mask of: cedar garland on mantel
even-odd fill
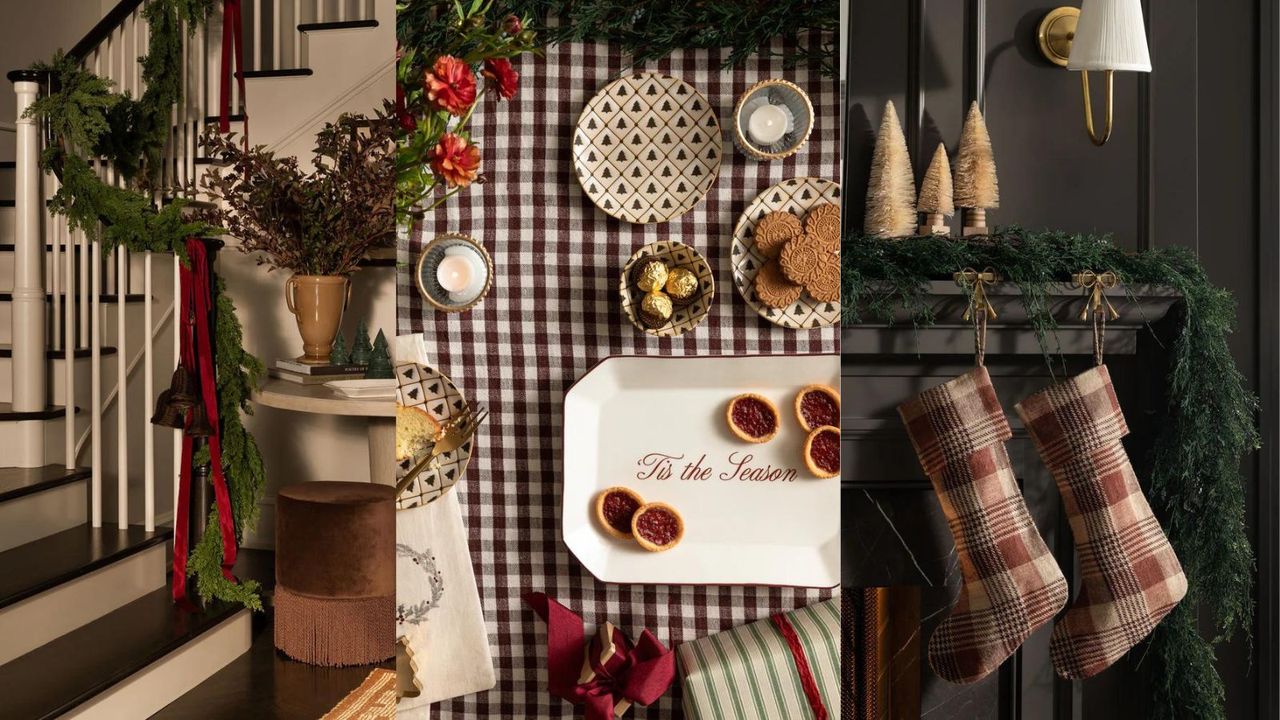
[[[1236,320],[1236,305],[1231,293],[1212,284],[1192,250],[1167,246],[1140,252],[1125,251],[1104,237],[1004,227],[989,237],[958,240],[938,236],[888,240],[859,236],[847,237],[842,246],[843,321],[849,327],[866,321],[889,324],[907,317],[916,328],[928,327],[938,320],[926,299],[931,281],[941,281],[966,268],[991,268],[1019,290],[1028,328],[1035,332],[1052,373],[1057,349],[1053,337],[1059,325],[1049,308],[1051,295],[1081,270],[1114,271],[1126,293],[1141,285],[1170,287],[1179,296],[1175,338],[1168,345],[1167,403],[1151,424],[1158,429],[1142,481],[1154,509],[1177,552],[1189,581],[1188,595],[1136,655],[1151,694],[1146,705],[1150,718],[1225,720],[1225,688],[1215,666],[1214,646],[1241,632],[1251,635],[1255,559],[1248,533],[1241,463],[1246,454],[1260,447],[1255,415],[1259,404],[1236,366],[1227,341]]]

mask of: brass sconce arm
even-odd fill
[[[1113,125],[1114,70],[1105,70],[1106,86],[1105,124],[1101,137],[1096,133],[1093,112],[1088,71],[1081,71],[1081,75],[1086,129],[1093,144],[1100,147],[1107,143],[1112,133]]]

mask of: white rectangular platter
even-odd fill
[[[562,530],[567,547],[597,579],[612,583],[834,587],[840,582],[840,479],[818,479],[807,470],[801,453],[805,436],[793,412],[795,393],[806,384],[821,383],[839,388],[840,363],[837,355],[704,357],[616,357],[605,359],[570,388],[565,399]],[[595,521],[594,502],[599,491],[614,485],[630,487],[648,502],[663,501],[675,507],[684,518],[685,536],[676,547],[661,553],[646,552],[633,541],[613,539]],[[772,399],[780,413],[781,431],[767,444],[746,443],[732,434],[725,419],[728,402],[735,396],[749,391]]]

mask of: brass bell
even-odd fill
[[[180,429],[185,428],[185,421],[186,411],[178,407],[172,400],[172,393],[171,389],[164,389],[157,398],[156,408],[150,422],[159,426]]]
[[[190,424],[187,426],[186,435],[193,437],[211,437],[214,433],[214,429],[210,423],[203,403],[194,406],[192,412]]]
[[[170,393],[170,402],[182,410],[187,410],[194,406],[199,392],[194,378],[183,365],[179,364],[175,369],[171,378]]]

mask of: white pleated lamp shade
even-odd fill
[[[1152,70],[1140,0],[1083,0],[1067,68],[1076,71],[1104,71],[1109,70],[1147,72]]]

